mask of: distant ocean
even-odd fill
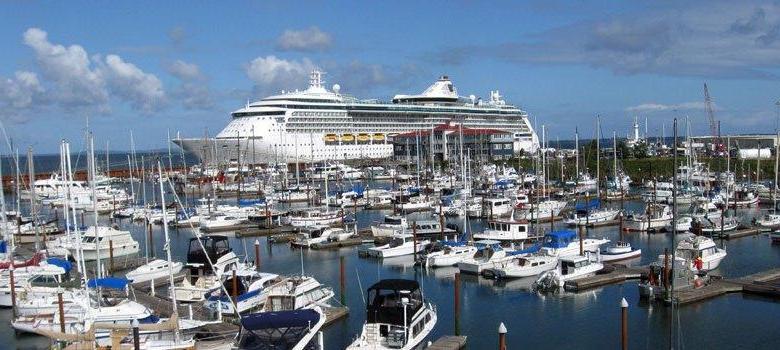
[[[105,152],[101,153],[96,152],[96,165],[100,171],[105,171],[107,162],[109,169],[129,169],[128,158],[131,152],[125,152],[113,151],[109,152],[107,161]],[[59,154],[39,154],[33,156],[33,165],[35,173],[47,173],[58,171],[60,167],[60,158]],[[155,164],[158,158],[164,162],[164,165],[169,165],[169,159],[167,150],[162,151],[148,151],[136,152],[135,159],[137,163],[133,166],[141,167],[143,160],[143,165],[148,169]],[[174,167],[179,167],[185,165],[190,166],[199,162],[196,157],[190,154],[184,154],[184,163],[180,153],[175,153],[170,157]],[[82,152],[71,154],[71,165],[73,171],[82,170],[87,168],[87,153]],[[3,176],[13,176],[16,172],[15,162],[14,157],[8,156],[2,156],[2,172]],[[19,169],[22,174],[28,174],[28,163],[26,154],[19,154]]]

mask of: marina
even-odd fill
[[[778,349],[780,334],[772,331],[780,313],[780,102],[775,95],[780,57],[780,5],[760,0],[752,3],[461,3],[409,2],[249,3],[114,3],[98,6],[78,0],[69,3],[7,2],[0,9],[15,15],[0,23],[4,38],[0,90],[0,349],[61,350],[256,350],[709,349]]]

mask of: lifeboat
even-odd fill
[[[371,140],[371,136],[370,138],[369,134],[362,133],[357,136],[358,143],[366,143],[370,141]]]
[[[384,134],[380,133],[376,133],[374,134],[373,135],[373,140],[376,141],[384,141],[385,139],[385,138]]]
[[[338,138],[336,134],[327,134],[326,136],[325,134],[324,141],[327,143],[337,142],[338,140]]]
[[[347,142],[347,143],[354,142],[355,138],[353,134],[343,134],[341,137],[341,141],[342,143]]]

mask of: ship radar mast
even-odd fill
[[[324,84],[324,79],[323,81],[322,76],[326,73],[314,68],[310,74],[310,87],[313,88],[318,89],[322,89]]]

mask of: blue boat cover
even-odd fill
[[[243,207],[252,206],[256,204],[264,204],[266,200],[262,199],[239,199],[238,202],[239,207]]]
[[[356,184],[352,186],[352,191],[353,191],[359,196],[363,196],[365,189],[363,185],[359,184]]]
[[[309,309],[304,310],[298,310],[256,313],[247,315],[241,318],[242,327],[248,330],[275,329],[293,327],[307,327],[312,326],[319,321],[320,315],[317,311]]]
[[[0,253],[7,253],[7,242],[4,240],[0,240]]]
[[[544,246],[551,248],[563,248],[568,246],[568,244],[576,238],[576,232],[569,230],[562,231],[554,231],[546,234],[544,241]]]
[[[508,255],[513,256],[515,255],[530,254],[538,252],[541,248],[541,244],[537,244],[532,246],[525,249],[519,250],[514,251],[507,254]]]
[[[586,203],[577,203],[575,207],[575,210],[580,211],[586,211],[592,209],[599,208],[600,206],[600,200],[597,198],[595,198],[590,200],[590,202]]]
[[[66,260],[58,258],[49,258],[47,259],[47,263],[53,265],[58,266],[64,269],[66,273],[70,271],[72,268],[72,263]]]
[[[91,288],[99,288],[97,287],[116,289],[124,289],[130,281],[126,278],[112,277],[104,277],[106,278],[94,279],[90,279],[86,285]]]
[[[159,322],[160,320],[161,319],[157,316],[152,314],[142,319],[138,319],[139,323],[144,324],[155,324]]]

